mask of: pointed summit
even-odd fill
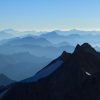
[[[85,43],[81,45],[78,44],[76,47],[74,52],[78,52],[83,51],[91,53],[94,53],[92,54],[96,53],[96,51],[89,43]]]
[[[82,49],[87,50],[85,51],[92,52],[90,53],[96,52],[94,48],[88,43],[83,43],[85,44],[81,45]]]
[[[61,54],[61,58],[65,61],[69,58],[71,54],[66,52],[67,51],[63,51],[62,56]]]
[[[75,53],[80,51],[81,47],[79,44],[77,44],[75,49],[74,52]]]

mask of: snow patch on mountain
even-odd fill
[[[86,75],[90,76],[92,75],[88,72],[84,72],[86,73]]]

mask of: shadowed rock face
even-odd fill
[[[57,65],[61,65],[58,67],[47,76],[40,78],[36,81],[35,82],[30,80],[31,81],[26,82],[25,80],[21,82],[9,87],[7,92],[3,95],[1,100],[99,100],[100,98],[100,53],[96,52],[89,44],[86,43],[82,45],[77,45],[75,51],[71,54],[68,53],[64,51],[61,56],[56,59],[49,64],[43,69],[34,76],[30,78],[33,79],[40,73],[44,70],[46,70],[50,67],[53,67],[50,65],[55,64],[56,67],[56,65],[55,63],[60,60],[60,61],[64,62],[60,64]],[[28,80],[27,78],[26,80]]]

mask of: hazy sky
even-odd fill
[[[62,30],[73,29],[73,28],[85,30],[100,30],[100,0],[0,0],[0,29],[11,28],[13,28],[19,30],[39,30],[37,31],[44,30],[54,30],[54,29],[58,30],[58,29]]]

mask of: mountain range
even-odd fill
[[[74,46],[71,45],[67,43],[62,42],[64,43],[54,44],[52,43],[46,39],[42,37],[33,36],[27,35],[29,36],[19,37],[15,37],[7,39],[2,40],[0,43],[0,73],[2,73],[13,79],[18,81],[26,78],[34,74],[41,69],[52,60],[57,57],[58,57],[60,53],[64,50],[69,51],[67,52],[72,52],[74,50]],[[8,29],[7,31],[5,31],[9,33],[11,30],[8,32]]]
[[[74,46],[73,46],[66,42],[66,45],[65,42],[60,43],[56,44],[51,43],[50,41],[42,37],[37,37],[27,36],[25,37],[21,37],[23,38],[19,37],[10,39],[8,39],[1,41],[0,49],[0,53],[3,54],[12,54],[22,52],[28,52],[34,55],[35,56],[44,57],[42,56],[49,58],[56,58],[63,50],[67,50],[68,52],[72,52],[74,50]]]
[[[38,72],[33,76],[22,81],[17,83],[14,85],[9,86],[6,90],[2,92],[1,100],[99,100],[100,98],[100,53],[95,50],[90,44],[86,43],[85,43],[81,45],[78,44],[75,49],[73,53],[67,53],[65,50],[59,57],[54,60],[49,64]]]
[[[19,52],[21,53],[17,53],[9,55],[0,54],[0,73],[2,73],[11,78],[14,80],[17,80],[18,81],[26,78],[29,77],[34,74],[41,69],[51,61],[51,59],[44,57],[37,57],[27,52]]]
[[[2,73],[10,77],[14,80],[18,80],[16,81],[22,80],[33,75],[41,69],[52,60],[56,58],[64,51],[71,53],[73,52],[76,45],[78,43],[82,44],[83,43],[87,41],[88,42],[98,51],[100,51],[100,44],[99,46],[100,41],[99,36],[100,38],[99,32],[93,31],[82,31],[76,30],[64,31],[60,31],[56,30],[51,32],[39,32],[31,31],[21,32],[11,29],[8,29],[0,31],[1,40],[0,43],[0,73]],[[2,38],[2,34],[3,36],[5,38]],[[40,35],[35,35],[38,34]]]
[[[45,32],[47,31],[43,32],[29,31],[22,31],[22,32],[11,29],[4,29],[6,30],[1,30],[0,33],[0,40],[3,39],[1,40],[8,38],[19,37],[23,37],[28,35],[35,36],[42,38],[42,37],[45,38],[51,42],[54,43],[68,42],[75,45],[78,43],[82,43],[81,44],[87,41],[89,43],[93,45],[98,44],[99,44],[100,40],[99,41],[100,34],[99,36],[100,32],[100,31],[83,31],[74,29],[66,31],[55,30],[50,32]]]

